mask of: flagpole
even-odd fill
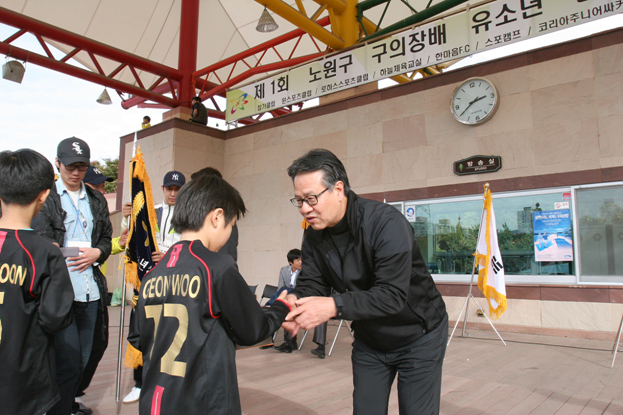
[[[118,359],[117,363],[116,384],[116,392],[115,397],[116,403],[119,403],[120,397],[120,384],[121,370],[122,356],[123,344],[124,322],[125,309],[126,291],[125,263],[123,266],[123,284],[120,320],[119,338],[118,345]]]
[[[120,317],[120,324],[118,346],[118,355],[116,379],[116,392],[115,397],[116,403],[119,403],[120,397],[120,387],[121,369],[123,345],[124,322],[125,314],[126,286],[125,263],[123,265],[123,272],[122,297]],[[138,138],[137,135],[137,131],[135,131],[133,143],[132,158],[136,155],[137,142]],[[131,194],[131,187],[130,190],[130,202],[132,198]],[[131,179],[130,181],[130,188],[131,186]],[[131,221],[131,214],[129,219]],[[128,228],[130,225],[128,222]]]
[[[483,314],[501,341],[506,347],[506,344],[501,336],[485,312],[476,300],[472,293],[474,276],[476,267],[476,258],[474,258],[470,283],[469,291],[467,295],[463,306],[448,340],[447,346],[449,346],[456,329],[460,321],[464,311],[465,311],[462,333],[462,337],[466,336],[466,325],[469,307],[469,300],[472,299],[478,308]],[[484,204],[483,206],[480,224],[482,225],[484,219],[485,211]],[[487,190],[489,189],[489,183],[484,183],[485,191],[483,196],[486,197]],[[480,225],[477,241],[480,240],[481,231],[483,227]]]

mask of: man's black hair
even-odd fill
[[[16,151],[4,151],[0,152],[0,198],[5,203],[26,206],[33,202],[40,194],[43,191],[50,189],[54,184],[54,171],[51,163],[42,154],[30,149],[21,149]]]
[[[324,149],[313,149],[301,157],[295,160],[288,169],[288,174],[293,181],[297,175],[321,170],[324,172],[323,177],[323,183],[325,187],[331,188],[339,181],[343,181],[345,193],[348,194],[350,190],[350,185],[343,163],[331,151]]]
[[[191,99],[193,100],[197,100],[198,102],[202,102],[202,100],[200,96],[196,96]]]
[[[301,250],[299,249],[293,249],[288,252],[287,257],[288,263],[292,263],[296,260],[300,258],[301,258]]]
[[[152,119],[148,116],[144,116],[143,119],[147,119],[148,122],[152,121],[150,120]]]
[[[210,167],[206,167],[196,172],[191,175],[191,180],[195,180],[197,178],[202,175],[213,175],[218,177],[222,179],[223,178],[221,173],[217,169]]]
[[[182,187],[177,196],[174,213],[171,222],[174,229],[179,233],[186,231],[197,231],[201,229],[204,223],[206,216],[213,210],[219,208],[223,209],[225,218],[228,224],[235,217],[238,219],[245,214],[247,210],[239,193],[236,189],[224,180],[213,175],[200,175],[199,177],[187,183]]]

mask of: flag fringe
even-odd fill
[[[492,286],[488,285],[488,265],[491,259],[491,245],[490,232],[492,199],[490,190],[488,188],[485,195],[484,208],[486,210],[485,227],[485,236],[487,247],[487,253],[483,254],[477,251],[475,255],[476,257],[476,265],[482,267],[478,273],[478,287],[486,298],[489,305],[489,315],[498,320],[507,308],[507,300],[505,296],[497,292]],[[491,299],[497,303],[497,307],[492,306]]]
[[[124,365],[129,368],[137,369],[138,367],[143,365],[142,353],[131,345],[129,342],[126,351]]]
[[[137,265],[134,261],[133,263],[126,255],[125,260],[125,273],[126,283],[131,285],[136,291],[140,290],[141,283],[138,277],[138,270]]]

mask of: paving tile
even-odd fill
[[[623,358],[610,370],[612,341],[530,335],[517,333],[501,333],[508,346],[503,345],[492,330],[470,330],[471,337],[461,337],[459,327],[446,353],[442,383],[441,415],[528,415],[570,415],[623,414]],[[249,349],[238,351],[236,359],[243,415],[339,415],[352,414],[352,373],[350,357],[352,339],[343,331],[339,336],[333,354],[322,361],[310,353],[315,344],[308,338],[301,350],[286,354],[271,350]],[[115,386],[119,329],[119,308],[110,308],[111,322],[109,347],[84,398],[85,403],[92,408],[95,415],[137,415],[138,404],[123,404],[115,402]],[[133,387],[132,370],[122,367],[120,399]],[[388,415],[399,415],[396,386],[395,382],[390,395]],[[337,326],[329,326],[328,337],[332,341]]]

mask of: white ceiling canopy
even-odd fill
[[[43,22],[170,67],[177,68],[182,0],[0,0],[0,6]],[[255,28],[264,6],[253,0],[200,0],[197,70],[204,68],[296,29],[294,25],[275,14],[271,13],[279,26],[275,32],[259,33]],[[390,1],[381,26],[385,27],[414,13],[400,0]],[[261,59],[261,64],[277,62],[290,56],[297,38],[267,51]],[[300,41],[291,57],[295,58],[318,52],[318,47],[325,51],[326,46],[306,35]],[[217,72],[218,78],[213,73],[208,80],[218,84],[225,79],[243,72],[248,67],[241,65],[230,74],[231,67]],[[80,51],[73,58],[92,71],[98,71],[87,51]],[[384,12],[384,4],[367,11],[364,16],[376,23]],[[109,73],[119,66],[119,62],[97,58],[104,73]],[[137,83],[130,70],[126,68],[115,78],[130,84]],[[301,0],[309,16],[320,7],[314,0]],[[410,6],[420,11],[427,7],[428,0],[409,0]],[[45,39],[64,53],[70,53],[73,47]],[[152,84],[157,78],[151,74],[140,74],[145,87]],[[247,64],[254,65],[262,54],[247,59]],[[297,9],[297,1],[285,0],[288,4]],[[325,10],[318,18],[328,16]],[[266,74],[258,74],[256,78]]]

